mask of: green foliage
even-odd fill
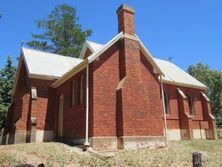
[[[221,128],[222,128],[222,118],[216,122],[217,126]]]
[[[188,71],[189,74],[193,76],[200,81],[209,87],[209,91],[207,93],[211,101],[213,113],[217,120],[218,120],[222,118],[222,72],[210,69],[209,66],[205,65],[201,63],[197,63],[199,64],[189,66],[187,71]]]
[[[83,44],[86,39],[86,37],[90,36],[92,32],[91,30],[82,31],[81,25],[77,23],[78,19],[79,19],[76,15],[76,10],[72,7],[65,4],[63,4],[55,7],[53,11],[44,19],[36,21],[38,28],[40,28],[44,30],[43,34],[32,34],[33,40],[28,42],[27,41],[27,45],[33,48],[65,55],[65,56],[78,57],[82,48]]]
[[[5,66],[5,67],[0,70],[0,130],[2,126],[3,126],[5,117],[9,107],[11,103],[11,97],[13,84],[15,76],[16,71],[16,67],[12,65],[13,62],[10,56],[8,56]]]

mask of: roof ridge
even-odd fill
[[[82,59],[74,57],[67,56],[55,53],[48,52],[36,49],[24,47],[22,47],[22,50],[25,49],[33,51],[45,53],[50,55],[51,56],[55,56],[67,58],[74,59],[78,59],[82,60]]]
[[[105,44],[98,43],[93,41],[87,40],[85,41],[91,43],[92,43],[103,46]]]

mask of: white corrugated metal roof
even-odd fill
[[[52,77],[56,78],[60,78],[61,77],[65,74],[83,61],[82,59],[63,56],[61,55],[49,53],[31,49],[25,48],[23,47],[22,49],[25,60],[26,63],[28,68],[29,74],[39,75]],[[181,69],[171,62],[155,58],[153,58],[153,59],[164,75],[163,80],[168,83],[176,84],[180,84],[186,86],[194,86],[194,87],[206,89],[207,87],[196,79]],[[88,45],[94,50],[94,53],[88,57],[88,61],[90,62],[94,60],[97,54],[99,55],[100,52],[105,48],[109,46],[108,44],[104,45],[89,41],[87,41]],[[122,34],[118,34],[117,36],[113,38],[110,42],[112,43],[114,41],[119,39],[121,35]]]
[[[93,53],[97,51],[103,47],[103,46],[104,45],[100,44],[90,41],[87,40],[84,45],[80,55],[79,58],[83,59],[83,55],[84,56],[87,49],[88,47],[90,49],[92,53]]]
[[[206,89],[207,87],[199,81],[184,71],[174,64],[168,61],[163,60],[155,58],[154,59],[154,60],[163,72],[165,76],[164,75],[163,80],[167,82],[181,84],[189,86],[195,86],[201,88]]]
[[[100,44],[90,41],[86,40],[88,41],[86,41],[93,51],[94,52],[102,48],[103,46],[104,45]]]
[[[22,50],[26,65],[28,69],[29,74],[32,75],[48,76],[54,78],[59,78],[69,71],[74,67],[83,61],[82,59],[69,57],[51,53],[30,49],[22,47]]]

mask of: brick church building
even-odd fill
[[[118,148],[122,149],[162,145],[166,145],[168,140],[214,139],[217,137],[215,131],[215,120],[211,113],[210,101],[204,93],[208,88],[200,82],[169,61],[161,60],[153,57],[146,48],[135,33],[134,24],[134,9],[126,5],[122,5],[117,9],[118,25],[118,34],[104,45],[88,41],[85,44],[79,58],[75,58],[44,52],[23,47],[21,50],[20,58],[13,91],[13,100],[8,112],[6,124],[3,136],[2,144],[8,144],[26,142],[35,142],[50,141],[60,139],[78,144],[84,144],[96,148],[112,149]]]

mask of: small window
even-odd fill
[[[70,84],[70,107],[76,107],[83,104],[84,103],[85,95],[86,91],[85,93],[85,79],[84,75],[82,75],[78,77],[73,80]]]
[[[187,99],[189,107],[189,113],[190,115],[194,115],[194,107],[192,97],[189,93],[187,96]]]
[[[166,92],[164,90],[164,98],[165,108],[165,112],[166,114],[170,114],[169,109],[169,99]]]

